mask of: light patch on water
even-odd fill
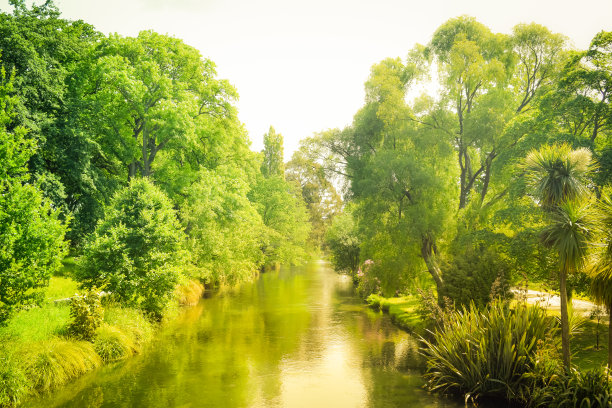
[[[349,343],[342,341],[329,344],[317,361],[286,362],[281,369],[281,375],[282,387],[280,399],[280,405],[284,407],[301,408],[324,407],[333,402],[334,408],[348,407],[352,408],[365,407],[367,400],[367,392],[361,374],[361,370],[352,364],[351,348]]]

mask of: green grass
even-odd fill
[[[45,302],[52,302],[55,300],[68,298],[73,296],[77,293],[80,292],[78,286],[77,282],[67,277],[54,276],[50,280],[49,286],[45,289]]]
[[[582,371],[598,368],[607,364],[608,348],[608,326],[605,322],[600,324],[598,329],[595,321],[587,321],[583,326],[581,332],[574,335],[570,341],[570,345],[572,352],[572,362]],[[596,348],[596,333],[599,329],[599,349]]]
[[[417,312],[419,305],[419,298],[413,295],[409,295],[401,297],[386,298],[376,295],[372,295],[367,298],[368,304],[372,307],[380,310],[389,314],[392,321],[395,325],[408,332],[419,335],[424,333],[425,327],[425,323]]]
[[[68,305],[56,306],[51,304],[47,304],[42,307],[23,310],[16,314],[13,318],[9,320],[8,325],[4,327],[0,327],[0,341],[10,341],[28,343],[47,340],[61,333],[70,320],[69,309]]]
[[[77,267],[76,261],[75,257],[70,256],[66,256],[62,261],[62,266],[56,275],[58,276],[69,277],[74,276],[74,273]]]

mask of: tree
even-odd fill
[[[585,177],[591,165],[591,152],[587,149],[572,150],[568,144],[545,146],[539,150],[530,152],[525,161],[525,170],[535,198],[539,201],[542,210],[549,215],[549,224],[542,233],[542,242],[546,245],[555,249],[558,253],[560,269],[559,274],[563,361],[566,368],[569,369],[570,361],[569,327],[566,282],[568,273],[578,270],[584,261],[586,250],[589,226],[587,209],[576,202],[586,193]]]
[[[349,212],[345,211],[334,218],[325,235],[325,242],[331,254],[332,265],[336,271],[350,274],[354,279],[359,268],[360,254],[360,243],[353,217]]]
[[[233,283],[252,277],[262,265],[264,260],[261,248],[266,241],[266,228],[254,204],[248,200],[247,195],[251,188],[245,169],[228,165],[219,167],[215,170],[201,169],[198,180],[186,190],[188,194],[181,211],[181,219],[189,236],[188,246],[192,261],[199,271],[199,277],[210,284]]]
[[[264,156],[261,168],[261,173],[267,178],[275,176],[279,176],[284,177],[285,168],[284,170],[283,143],[283,138],[281,134],[277,134],[272,126],[270,126],[269,132],[264,135],[264,149],[262,152]]]
[[[608,350],[608,367],[612,368],[612,200],[609,189],[602,194],[598,204],[598,208],[601,215],[601,225],[602,245],[598,247],[595,260],[589,267],[589,274],[591,278],[590,292],[596,301],[604,305],[608,311],[609,317]]]
[[[236,92],[226,81],[215,79],[215,67],[213,62],[203,59],[198,51],[177,39],[150,31],[142,31],[136,38],[113,35],[99,42],[92,56],[81,69],[80,105],[82,129],[91,133],[94,140],[101,145],[108,159],[120,162],[125,169],[128,180],[137,176],[149,177],[153,175],[156,158],[163,152],[170,154],[180,164],[192,148],[212,135],[208,121],[232,116],[236,113],[230,103],[236,96]]]
[[[55,208],[61,209],[64,218],[70,213],[72,221],[67,234],[73,244],[78,244],[85,233],[91,231],[100,215],[104,197],[110,196],[114,190],[109,191],[108,174],[96,164],[96,147],[84,133],[75,131],[73,117],[78,110],[73,109],[72,80],[75,69],[91,50],[91,46],[101,35],[92,26],[81,21],[72,21],[61,18],[59,11],[51,0],[27,8],[24,0],[10,0],[14,13],[0,13],[0,47],[3,63],[8,72],[14,70],[16,74],[14,92],[20,97],[15,106],[15,112],[11,127],[23,126],[28,129],[28,138],[34,139],[39,147],[28,162],[28,170],[39,183],[40,189],[47,198],[51,199]]]
[[[45,199],[38,188],[32,184],[26,168],[27,163],[36,149],[36,145],[32,139],[27,138],[27,130],[22,127],[16,127],[11,131],[7,130],[14,116],[13,109],[18,99],[13,95],[13,78],[7,78],[3,66],[0,70],[0,163],[0,243],[0,324],[5,323],[15,309],[33,299],[36,294],[36,289],[46,286],[51,275],[61,267],[61,261],[66,253],[66,244],[64,240],[66,226],[59,218],[59,211],[53,208],[49,200]]]
[[[77,278],[85,288],[99,287],[108,290],[119,300],[129,305],[140,307],[155,319],[160,319],[181,275],[180,267],[185,263],[185,253],[183,249],[185,237],[169,199],[147,179],[134,179],[130,184],[115,195],[106,211],[106,216],[98,225],[84,247],[77,272]]]
[[[512,158],[523,157],[521,142],[530,128],[537,125],[532,119],[534,105],[542,91],[550,85],[558,68],[561,52],[565,43],[564,38],[537,24],[520,24],[514,27],[512,36],[495,34],[471,17],[463,16],[448,21],[438,28],[426,50],[426,54],[435,56],[441,76],[442,94],[438,107],[424,115],[416,115],[414,120],[445,132],[452,139],[456,149],[459,171],[459,209],[465,208],[472,197],[477,196],[481,204],[485,204],[485,199],[492,190],[494,195],[489,201],[496,201],[506,193],[506,187],[502,183],[508,173],[506,166],[515,164]]]
[[[308,213],[299,191],[297,191],[279,175],[268,178],[260,177],[249,193],[249,198],[257,210],[266,228],[264,232],[266,237],[262,244],[262,249],[264,256],[264,262],[269,265],[277,263],[298,264],[306,258],[306,243],[310,228],[308,220]]]
[[[322,164],[317,161],[316,153],[312,151],[312,140],[306,139],[300,142],[300,148],[293,155],[291,160],[287,163],[285,173],[287,181],[295,184],[299,187],[303,199],[309,211],[309,219],[312,226],[309,240],[312,247],[317,250],[322,247],[327,229],[330,225],[335,215],[341,212],[342,201],[334,186],[329,180]]]

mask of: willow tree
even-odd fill
[[[559,145],[545,146],[539,150],[530,152],[525,161],[525,170],[534,195],[544,212],[548,215],[549,223],[542,233],[542,242],[557,251],[559,258],[560,307],[561,311],[562,341],[562,349],[564,365],[569,369],[570,361],[569,326],[566,283],[568,273],[578,270],[583,264],[586,252],[590,228],[587,209],[577,202],[587,193],[586,182],[586,177],[591,165],[591,152],[587,149],[572,150],[568,144]]]
[[[508,173],[504,168],[516,155],[517,144],[530,128],[524,122],[531,122],[535,102],[539,94],[553,82],[565,42],[564,38],[537,24],[520,24],[514,27],[512,35],[493,34],[488,28],[471,17],[463,16],[449,20],[438,28],[426,50],[427,55],[433,56],[440,72],[441,100],[436,109],[436,115],[428,118],[416,115],[415,119],[428,126],[443,130],[454,140],[459,170],[459,209],[466,207],[472,197],[476,195],[482,204],[487,196],[493,190],[492,202],[505,194],[505,186],[494,186]]]
[[[438,262],[440,251],[439,245],[452,224],[451,218],[454,211],[456,193],[454,185],[455,176],[452,140],[444,133],[408,120],[414,114],[405,100],[408,89],[419,77],[422,72],[422,62],[414,52],[404,61],[397,59],[387,59],[372,67],[370,77],[366,84],[366,105],[356,114],[351,130],[350,145],[347,149],[347,170],[351,175],[351,188],[352,198],[357,204],[354,214],[357,218],[359,231],[363,238],[361,256],[375,260],[372,270],[381,281],[384,293],[393,293],[401,281],[422,268],[424,262],[441,295],[443,291],[443,277]]]

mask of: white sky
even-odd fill
[[[363,85],[368,76],[371,65],[387,57],[404,57],[416,43],[427,43],[438,26],[450,18],[465,14],[472,16],[495,32],[509,33],[514,24],[534,22],[547,26],[550,30],[568,36],[577,48],[586,48],[595,34],[601,30],[612,31],[612,0],[515,0],[511,1],[485,0],[381,0],[375,1],[347,0],[55,0],[64,18],[84,20],[106,34],[113,32],[134,37],[140,30],[150,29],[179,38],[216,63],[219,77],[228,79],[237,89],[240,95],[238,105],[240,118],[249,132],[253,150],[261,150],[263,135],[271,125],[285,137],[285,159],[289,159],[301,139],[328,128],[343,127],[351,122],[353,114],[362,106],[364,97]],[[10,11],[8,0],[0,0],[0,11]]]

